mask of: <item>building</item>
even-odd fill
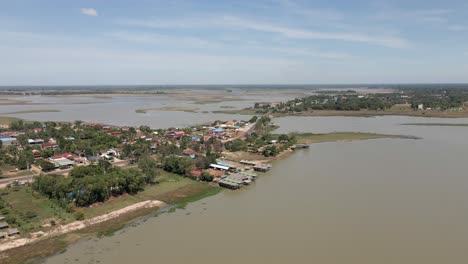
[[[2,144],[2,146],[6,146],[15,144],[16,142],[16,138],[8,136],[0,136],[0,140]]]
[[[55,159],[51,158],[49,160],[53,163],[57,164],[60,168],[68,168],[72,167],[75,163],[74,161],[70,160],[67,158],[61,157],[63,158],[59,158]]]
[[[43,143],[42,146],[43,149],[55,149],[53,150],[59,149],[59,145],[55,142],[46,142],[48,143]]]
[[[254,169],[255,171],[266,172],[270,170],[272,166],[269,164],[258,164],[254,166]]]
[[[10,236],[18,235],[20,233],[18,229],[16,228],[12,228],[7,230],[7,235]]]
[[[33,149],[32,152],[34,156],[35,160],[36,159],[41,157],[41,154],[39,150]]]
[[[227,166],[224,166],[216,164],[210,164],[210,166],[209,167],[214,169],[223,171],[227,171],[231,168]]]
[[[424,110],[424,105],[422,104],[418,104],[418,110]]]
[[[40,145],[44,143],[44,140],[40,139],[28,139],[28,144],[33,145]]]

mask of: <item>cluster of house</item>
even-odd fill
[[[5,221],[5,217],[1,215],[0,216],[0,239],[5,239],[5,238],[14,236],[19,235],[19,232],[17,228],[10,228],[9,224],[6,222]]]

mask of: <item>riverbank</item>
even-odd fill
[[[402,109],[404,110],[394,109],[389,109],[387,110],[365,110],[353,111],[323,110],[318,110],[301,112],[289,113],[272,113],[272,117],[300,116],[339,116],[362,117],[387,116],[402,116],[425,117],[448,118],[468,118],[468,110],[460,111],[442,111],[422,110]],[[219,114],[229,114],[252,115],[259,115],[255,109],[242,109],[240,110],[222,110],[212,111],[212,113]]]
[[[400,125],[413,126],[447,126],[452,127],[450,126],[461,127],[468,127],[468,124],[464,123],[405,123]]]
[[[36,231],[36,239],[32,233],[19,239],[10,241],[0,245],[0,263],[17,264],[51,255],[63,250],[72,243],[84,238],[96,236],[109,235],[139,218],[156,212],[165,206],[185,207],[187,203],[202,199],[220,192],[221,188],[204,183],[195,181],[175,175],[167,173],[161,176],[159,184],[155,185],[147,186],[145,190],[135,195],[123,195],[109,200],[103,203],[94,205],[92,207],[79,209],[86,218],[82,221],[76,221],[64,224],[58,227],[52,228],[46,231]]]
[[[376,139],[418,139],[417,137],[400,135],[377,134],[373,133],[345,132],[336,132],[332,133],[319,134],[309,133],[295,133],[289,134],[295,136],[298,144],[312,144],[330,142],[341,142],[358,141]],[[290,149],[286,149],[275,156],[266,157],[258,153],[253,153],[244,151],[230,152],[223,152],[225,159],[234,162],[239,163],[243,160],[248,160],[254,163],[269,163],[275,160],[286,157],[295,152]]]
[[[189,112],[193,113],[200,108],[183,107],[169,106],[165,106],[167,107],[154,108],[138,109],[134,111],[137,113],[146,113],[149,111],[176,111]]]

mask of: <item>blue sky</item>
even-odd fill
[[[393,1],[341,0],[315,1],[293,0],[224,1],[216,0],[181,1],[150,1],[96,0],[92,1],[34,0],[0,0],[0,85],[94,85],[117,84],[290,84],[389,83],[453,83],[468,82],[468,1],[407,0]]]

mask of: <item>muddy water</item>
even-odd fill
[[[153,217],[142,223],[127,228],[108,238],[80,241],[65,252],[47,259],[45,263],[204,263],[299,263],[344,264],[381,263],[416,264],[467,263],[468,256],[468,127],[419,127],[398,125],[413,122],[455,122],[453,120],[409,118],[404,117],[357,118],[328,117],[314,118],[284,118],[276,120],[284,132],[302,130],[315,132],[350,131],[397,133],[424,137],[420,140],[406,140],[384,139],[355,142],[322,143],[275,162],[273,171],[261,176],[257,183],[239,191],[224,191],[220,194],[189,205],[186,209]]]

